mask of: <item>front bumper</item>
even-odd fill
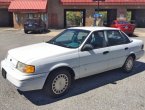
[[[44,84],[47,77],[47,74],[46,73],[40,74],[27,75],[14,68],[13,68],[8,64],[6,60],[3,60],[1,63],[1,70],[5,71],[6,73],[6,79],[10,82],[18,89],[22,91],[26,91],[35,90],[42,89]]]

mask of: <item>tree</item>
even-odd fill
[[[80,11],[74,12],[72,11],[68,11],[66,14],[67,21],[71,22],[72,25],[75,25],[80,26],[81,20],[82,20],[82,16]]]

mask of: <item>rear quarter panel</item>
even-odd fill
[[[135,39],[131,39],[132,41],[129,45],[129,54],[130,54],[134,53],[136,56],[137,58],[137,53],[143,50],[141,48],[143,44],[143,41]]]

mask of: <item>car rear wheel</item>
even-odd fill
[[[43,30],[44,34],[46,31],[45,27]]]
[[[134,62],[134,58],[131,56],[129,56],[126,60],[122,68],[123,68],[124,72],[127,72],[128,73],[132,71],[133,70]]]
[[[41,29],[37,32],[41,34],[42,33],[42,29]]]
[[[25,31],[23,32],[27,34],[29,32],[27,30],[23,30]]]
[[[45,93],[50,96],[53,97],[59,97],[67,93],[71,85],[72,79],[71,80],[71,75],[68,70],[63,69],[59,69],[54,71],[48,76],[48,77],[44,86]]]

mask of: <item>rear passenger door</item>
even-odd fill
[[[109,67],[111,69],[117,68],[123,66],[124,63],[129,53],[129,44],[128,44],[130,41],[125,35],[118,30],[107,30],[106,32],[106,36],[108,44],[110,56]]]

